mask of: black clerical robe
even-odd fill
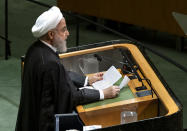
[[[58,114],[69,113],[73,111],[74,107],[78,105],[95,101],[99,100],[99,90],[84,89],[80,90],[73,84],[76,83],[80,86],[79,80],[73,83],[69,76],[75,76],[71,73],[67,74],[69,73],[64,69],[64,66],[60,62],[58,55],[50,48],[44,44],[38,41],[31,46],[27,52],[25,59],[24,66],[24,71],[22,85],[20,104],[16,126],[16,131],[54,131],[54,114]],[[76,80],[76,78],[72,78]]]

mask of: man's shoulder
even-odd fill
[[[55,59],[56,57],[56,55],[54,51],[53,51],[39,40],[36,41],[29,47],[27,51],[26,56],[35,56],[39,57],[42,56],[43,58],[48,57],[49,60],[52,56],[52,59]]]
[[[41,44],[43,44],[38,40],[34,42],[29,46],[29,48],[27,50],[26,55],[28,55],[34,52],[40,51],[38,50],[41,48]]]
[[[50,49],[47,49],[49,48],[45,46],[42,42],[38,41],[37,41],[33,43],[29,48],[26,54],[25,61],[33,62],[37,65],[34,66],[41,64],[46,65],[50,64],[48,65],[55,64],[60,64],[60,61],[55,53]]]

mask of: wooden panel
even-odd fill
[[[102,107],[98,107],[90,109],[82,109],[82,113],[80,110],[78,110],[80,117],[86,125],[102,125],[102,127],[113,126],[111,125],[116,125],[120,124],[120,118],[121,112],[128,108],[130,110],[136,108],[136,111],[138,115],[138,120],[142,120],[155,117],[158,115],[158,102],[156,98],[153,98],[153,100],[150,96],[146,96],[146,97],[137,98],[116,103],[111,104],[110,106],[108,105]],[[77,109],[82,107],[80,106]]]
[[[58,5],[61,9],[70,11],[82,14],[85,14],[102,18],[104,18],[127,23],[136,25],[160,31],[178,35],[180,36],[184,36],[184,33],[176,22],[172,15],[173,11],[181,13],[187,14],[187,1],[185,0],[106,0],[108,1],[102,0],[95,0],[91,1],[85,0],[58,0]]]

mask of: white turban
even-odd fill
[[[61,20],[63,17],[63,16],[59,8],[55,6],[54,6],[51,8],[47,11],[46,11],[39,16],[36,21],[32,28],[32,30],[33,36],[38,38],[44,35],[45,34],[50,30],[55,28]]]

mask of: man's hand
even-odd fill
[[[117,86],[112,86],[103,90],[104,95],[104,99],[113,98],[117,96],[120,92],[120,88]]]
[[[88,81],[89,85],[91,85],[95,82],[103,79],[103,73],[97,73],[93,75],[88,77]]]

